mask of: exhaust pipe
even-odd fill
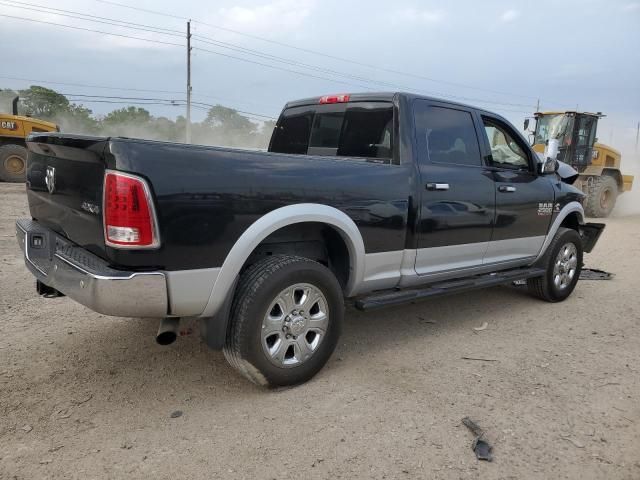
[[[18,115],[18,108],[19,96],[17,96],[13,98],[12,103],[12,114],[16,116]]]
[[[164,346],[172,344],[176,340],[179,326],[180,318],[163,318],[160,322],[156,338],[157,343]]]

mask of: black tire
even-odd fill
[[[587,216],[592,217],[601,218],[608,217],[614,208],[618,194],[618,186],[615,178],[605,175],[598,177],[590,177],[587,189],[587,196],[585,206],[585,212]]]
[[[25,147],[15,144],[0,146],[0,180],[7,182],[18,183],[24,182],[26,178],[26,172],[27,150]]]
[[[320,263],[305,258],[285,255],[273,255],[259,261],[247,269],[240,277],[232,305],[225,345],[223,351],[226,359],[231,365],[253,383],[272,387],[296,385],[309,380],[322,369],[336,347],[341,332],[344,314],[344,301],[341,287],[332,272]],[[310,285],[322,294],[324,305],[327,309],[327,326],[315,350],[298,365],[277,366],[278,359],[267,352],[270,338],[263,338],[265,317],[272,314],[275,306],[270,310],[273,303],[278,301],[284,291],[300,284]],[[298,336],[281,333],[278,329],[275,342],[281,342],[282,348],[288,348],[283,355],[283,361],[290,348],[295,349],[293,343]],[[295,328],[310,328],[311,307],[305,320]],[[289,315],[283,311],[282,318],[295,318],[296,314]],[[306,342],[306,334],[297,334],[303,340],[296,340]],[[294,330],[283,330],[283,332],[294,332]]]
[[[539,263],[546,271],[542,277],[538,277],[527,280],[528,291],[533,295],[548,302],[559,302],[564,300],[569,297],[575,288],[582,269],[583,253],[583,249],[581,237],[575,230],[561,227],[556,234]],[[570,244],[574,246],[575,250],[575,270],[567,283],[558,286],[556,282],[556,273],[555,269],[559,256],[560,252],[565,246]]]

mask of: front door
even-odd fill
[[[415,100],[414,113],[416,130],[417,156],[420,173],[422,191],[418,227],[418,247],[415,266],[418,275],[429,275],[447,272],[454,273],[459,270],[482,265],[483,259],[491,238],[495,203],[495,192],[492,172],[483,165],[478,139],[482,127],[469,109],[425,100]]]
[[[496,208],[493,235],[484,259],[484,264],[495,264],[514,261],[524,261],[537,256],[544,242],[554,210],[554,188],[549,176],[537,175],[535,155],[520,135],[507,123],[499,118],[484,114],[480,117],[484,125],[483,136],[489,166],[493,167],[493,175],[495,182]]]

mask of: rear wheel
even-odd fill
[[[618,194],[618,186],[616,180],[610,176],[605,175],[598,177],[591,177],[588,186],[587,197],[585,207],[585,212],[587,216],[594,217],[608,217],[614,208]]]
[[[566,228],[560,228],[548,248],[540,263],[546,270],[543,276],[527,280],[529,292],[535,296],[549,302],[557,302],[562,301],[569,297],[576,285],[582,269],[583,252],[581,236],[574,230]]]
[[[7,182],[19,183],[25,181],[26,175],[26,170],[27,148],[14,144],[10,144],[0,147],[0,180]]]
[[[283,386],[299,384],[312,378],[326,363],[336,346],[340,334],[344,312],[344,306],[341,288],[333,273],[321,264],[302,257],[275,255],[262,260],[248,268],[240,278],[232,306],[229,330],[224,348],[224,354],[230,364],[252,382],[269,386]]]

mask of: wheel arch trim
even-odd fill
[[[562,223],[570,214],[577,213],[579,223],[584,225],[584,210],[581,204],[575,200],[566,204],[560,211],[555,218],[546,236],[540,251],[534,261],[538,261],[545,253],[548,247],[555,236]]]
[[[345,296],[353,296],[363,281],[365,268],[365,251],[363,239],[357,226],[350,217],[336,208],[321,204],[303,203],[282,207],[272,211],[261,217],[247,228],[233,246],[227,255],[216,279],[207,303],[201,317],[210,317],[216,314],[224,303],[237,277],[246,261],[254,250],[267,236],[284,227],[298,223],[313,222],[326,224],[336,229],[347,245],[349,256],[349,278],[345,288]]]

